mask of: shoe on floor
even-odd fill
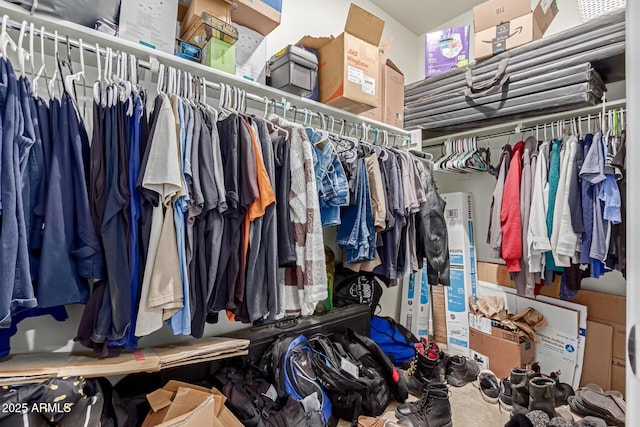
[[[479,372],[477,377],[478,387],[480,391],[482,398],[489,403],[493,404],[497,404],[499,399],[500,391],[500,384],[496,376],[492,371],[488,370],[483,370]]]
[[[534,427],[547,427],[550,421],[550,418],[545,411],[539,410],[534,410],[527,413],[526,416],[531,422]]]
[[[522,414],[514,414],[510,419],[505,425],[505,427],[533,427],[532,423],[526,415]]]
[[[473,360],[458,355],[450,357],[447,368],[447,382],[454,387],[462,387],[466,384],[476,379],[480,371],[478,364]]]
[[[441,389],[427,390],[425,398],[420,400],[424,403],[416,411],[405,417],[399,418],[398,423],[406,427],[452,427],[451,409],[448,392]]]
[[[430,390],[440,390],[444,391],[448,394],[448,386],[443,383],[430,383],[424,385],[422,389],[422,393],[419,399],[411,402],[403,403],[397,406],[396,411],[396,417],[399,418],[408,416],[413,413],[418,411],[426,403],[424,402],[427,398]]]
[[[510,377],[506,377],[501,380],[500,384],[499,399],[499,406],[506,411],[510,412],[512,408],[512,390],[510,381]]]
[[[569,404],[571,409],[583,415],[592,415],[603,419],[610,425],[622,426],[625,424],[626,412],[626,403],[614,395],[597,392],[590,388],[578,389],[575,396],[569,397]]]

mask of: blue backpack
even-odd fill
[[[373,316],[370,323],[370,338],[375,341],[390,359],[394,365],[399,366],[413,358],[415,355],[415,344],[420,341],[407,329],[389,317],[385,317]]]

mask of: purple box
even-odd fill
[[[469,64],[469,52],[470,26],[463,26],[427,33],[425,37],[425,45],[426,49],[425,60],[425,77],[437,75],[452,69],[465,66]]]

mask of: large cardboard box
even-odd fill
[[[191,0],[190,4],[182,20],[182,33],[193,24],[193,22],[205,12],[217,18],[226,23],[231,24],[231,9],[234,3],[230,0]]]
[[[474,32],[478,33],[483,30],[496,26],[502,23],[507,22],[519,17],[527,14],[531,12],[530,4],[530,0],[489,0],[474,7],[473,12]]]
[[[471,296],[475,301],[476,293],[476,254],[473,225],[474,219],[471,193],[448,193],[441,195],[446,202],[445,219],[447,224],[450,261],[450,285],[446,291],[447,343],[449,352],[469,357],[469,318],[468,301]]]
[[[355,113],[359,113],[379,106],[380,98],[380,91],[377,86],[380,75],[379,45],[384,27],[384,21],[356,5],[351,4],[344,32],[336,37],[318,37],[306,36],[297,43],[318,52],[319,62],[319,88],[320,102]]]
[[[134,0],[122,2],[120,9],[119,26],[119,37],[171,54],[174,54],[178,7],[178,0]]]
[[[495,321],[469,314],[470,330],[470,342],[471,356],[479,365],[483,369],[491,369],[499,379],[508,376],[512,368],[518,367],[523,368],[535,361],[535,343],[528,340],[521,340],[518,334],[500,327]]]
[[[404,115],[404,75],[400,69],[388,58],[391,40],[386,40],[380,44],[379,71],[379,77],[377,81],[377,90],[380,95],[379,106],[370,110],[360,113],[361,116],[382,122],[399,128],[403,128],[404,123],[403,119]]]
[[[231,17],[234,22],[240,25],[245,26],[254,30],[265,36],[267,35],[280,24],[282,8],[282,0],[234,0],[235,5],[232,9]]]
[[[585,354],[580,385],[582,387],[590,383],[597,384],[605,390],[611,390],[612,364],[612,353],[613,327],[596,322],[588,321],[585,348]]]
[[[412,332],[418,338],[425,338],[428,342],[429,338],[429,327],[431,311],[430,294],[430,288],[427,276],[427,264],[425,260],[423,269],[415,273],[410,274],[409,278],[403,282],[403,287],[400,323]]]
[[[511,49],[521,46],[537,39],[541,38],[553,20],[558,10],[554,1],[551,6],[544,10],[540,2],[533,12],[527,12],[526,14],[498,24],[480,31],[476,30],[474,38],[474,58],[478,60],[490,57]]]
[[[626,376],[625,378],[626,358],[626,297],[587,290],[581,290],[573,302],[584,305],[588,307],[588,320],[613,327],[611,370],[611,389],[617,390],[625,393]]]
[[[447,343],[446,311],[445,296],[445,287],[441,286],[431,286],[433,305],[432,303],[433,320],[434,340],[438,343]]]

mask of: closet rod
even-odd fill
[[[251,93],[246,91],[246,98],[260,104],[270,107],[279,108],[289,113],[294,112],[310,116],[312,121],[314,118],[320,122],[327,118],[338,126],[342,126],[343,122],[345,130],[350,128],[358,130],[366,129],[368,133],[381,136],[386,131],[389,138],[393,138],[394,141],[398,140],[410,143],[411,137],[409,133],[403,134],[379,128],[375,125],[367,124],[365,119],[362,119],[362,124],[343,119],[338,119],[330,114],[322,114],[313,111],[308,108],[298,108],[283,97],[281,102]],[[79,50],[81,46],[79,40],[63,35],[58,34],[56,40],[56,34],[46,30],[42,31],[36,25],[34,28],[34,37],[42,35],[47,40],[68,45]],[[85,51],[107,57],[107,52],[106,48],[100,48],[98,52],[94,43],[82,42],[82,49]],[[155,72],[159,71],[150,61],[146,61],[138,58],[138,67]],[[23,27],[22,23],[8,18],[6,27],[19,32]],[[221,84],[206,80],[206,86],[214,90],[221,91]],[[31,32],[30,24],[28,21],[25,27],[25,37]],[[119,52],[113,52],[112,58],[117,59]],[[191,73],[194,77],[198,77],[195,73]],[[175,66],[167,65],[169,67],[176,68]],[[23,45],[29,42],[23,41]]]
[[[534,131],[536,124],[540,126],[539,131],[544,132],[544,124],[574,118],[582,117],[583,120],[588,120],[588,115],[591,114],[591,119],[597,122],[598,118],[598,113],[602,112],[602,103],[598,105],[587,107],[519,120],[515,120],[508,122],[466,131],[434,138],[427,139],[422,141],[422,148],[440,147],[444,145],[445,141],[471,137],[475,137],[480,140],[489,139],[517,134],[518,133]],[[607,101],[605,106],[607,110],[618,109],[626,106],[626,98],[617,100]]]

